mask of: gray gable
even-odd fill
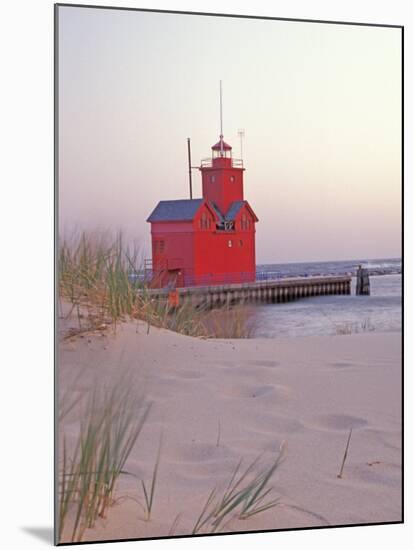
[[[234,221],[241,209],[246,203],[246,201],[236,201],[231,204],[231,205],[225,217],[226,221]]]
[[[204,202],[204,199],[186,199],[184,200],[180,200],[160,201],[156,207],[147,219],[147,222],[176,221],[191,221],[200,207]]]
[[[209,202],[210,207],[211,207],[221,223],[222,223],[225,221],[224,217],[218,208],[213,202]]]

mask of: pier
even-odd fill
[[[284,278],[275,280],[257,281],[246,283],[200,286],[193,286],[178,288],[173,290],[166,288],[145,290],[146,295],[160,301],[169,301],[171,305],[177,305],[190,304],[195,307],[203,307],[211,308],[226,305],[257,303],[278,303],[287,302],[308,297],[330,295],[349,295],[351,291],[351,275],[331,276],[292,278]]]
[[[369,271],[365,268],[359,265],[357,270],[356,277],[356,295],[370,295],[370,288]]]

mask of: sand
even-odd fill
[[[401,521],[401,333],[366,333],[347,335],[276,339],[200,340],[153,327],[148,334],[144,322],[121,323],[114,334],[109,331],[63,341],[62,336],[74,320],[70,319],[61,326],[59,353],[59,383],[62,390],[85,391],[99,381],[112,381],[124,371],[154,404],[142,433],[126,464],[126,469],[138,477],[122,476],[117,490],[118,502],[110,508],[108,515],[85,533],[84,540],[102,540],[190,534],[209,493],[214,487],[223,488],[240,458],[247,464],[263,452],[261,463],[270,465],[285,441],[285,458],[272,479],[274,495],[281,497],[278,506],[248,519],[234,519],[224,527],[226,532]],[[162,454],[151,521],[145,521],[142,509],[135,499],[142,501],[142,491],[138,479],[150,481],[161,432],[163,436]],[[75,410],[63,420],[60,431],[70,436],[77,432],[80,412]],[[337,478],[350,428],[353,430],[342,479]]]

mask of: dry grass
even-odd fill
[[[340,470],[337,476],[337,477],[341,479],[343,475],[343,472],[345,464],[348,454],[349,447],[352,434],[352,428],[351,428],[348,436],[346,445],[342,461]]]
[[[139,276],[143,271],[143,259],[138,246],[126,246],[121,233],[114,237],[84,233],[69,239],[63,239],[59,246],[59,297],[72,305],[69,315],[75,314],[79,325],[68,334],[67,338],[97,330],[104,330],[111,326],[115,328],[117,323],[128,318],[141,319],[148,323],[148,330],[151,325],[168,329],[190,336],[209,338],[247,338],[252,336],[251,309],[244,306],[227,307],[210,311],[195,308],[188,304],[172,307],[168,304],[152,299],[146,291],[146,286]]]
[[[336,334],[340,335],[344,335],[355,334],[363,332],[371,332],[375,330],[375,327],[368,318],[364,320],[359,322],[349,322],[341,324],[335,324]]]
[[[256,327],[253,321],[254,317],[252,308],[244,305],[237,305],[235,306],[227,306],[204,313],[201,319],[207,337],[218,338],[253,338]]]

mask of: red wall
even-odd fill
[[[252,216],[245,207],[239,213],[235,222],[235,231],[218,231],[214,228],[210,230],[199,230],[194,235],[195,250],[194,259],[194,284],[217,284],[255,281],[255,230]],[[241,230],[240,219],[244,211],[251,222],[249,230]],[[229,241],[233,244],[230,248]]]
[[[153,286],[158,287],[166,286],[170,283],[179,286],[184,286],[246,282],[255,281],[255,235],[254,220],[247,208],[243,208],[235,219],[235,231],[216,231],[216,219],[210,210],[204,205],[199,211],[192,222],[157,222],[151,224],[152,244],[153,272],[160,274],[153,279]],[[250,228],[246,230],[241,230],[241,217],[244,212],[250,221]],[[202,219],[211,222],[206,227],[202,227]],[[159,244],[160,240],[164,242],[163,249]],[[229,241],[233,243],[229,248]]]
[[[202,176],[202,181],[203,197],[215,203],[223,214],[226,214],[231,204],[236,201],[243,200],[243,168],[233,168],[231,164],[232,159],[228,158],[217,158],[212,161],[213,167],[201,168]],[[216,180],[212,182],[212,176]],[[234,178],[234,181],[231,181],[230,177]]]
[[[184,281],[184,273],[193,269],[194,261],[194,225],[191,220],[190,222],[157,222],[151,224],[152,248],[152,257],[153,273],[158,274],[153,281],[153,286],[158,287],[166,286],[171,281],[173,284],[175,278],[177,286],[181,286]],[[158,244],[160,241],[164,242],[163,251]],[[174,271],[168,274],[168,268]],[[182,275],[178,275],[181,271]]]

